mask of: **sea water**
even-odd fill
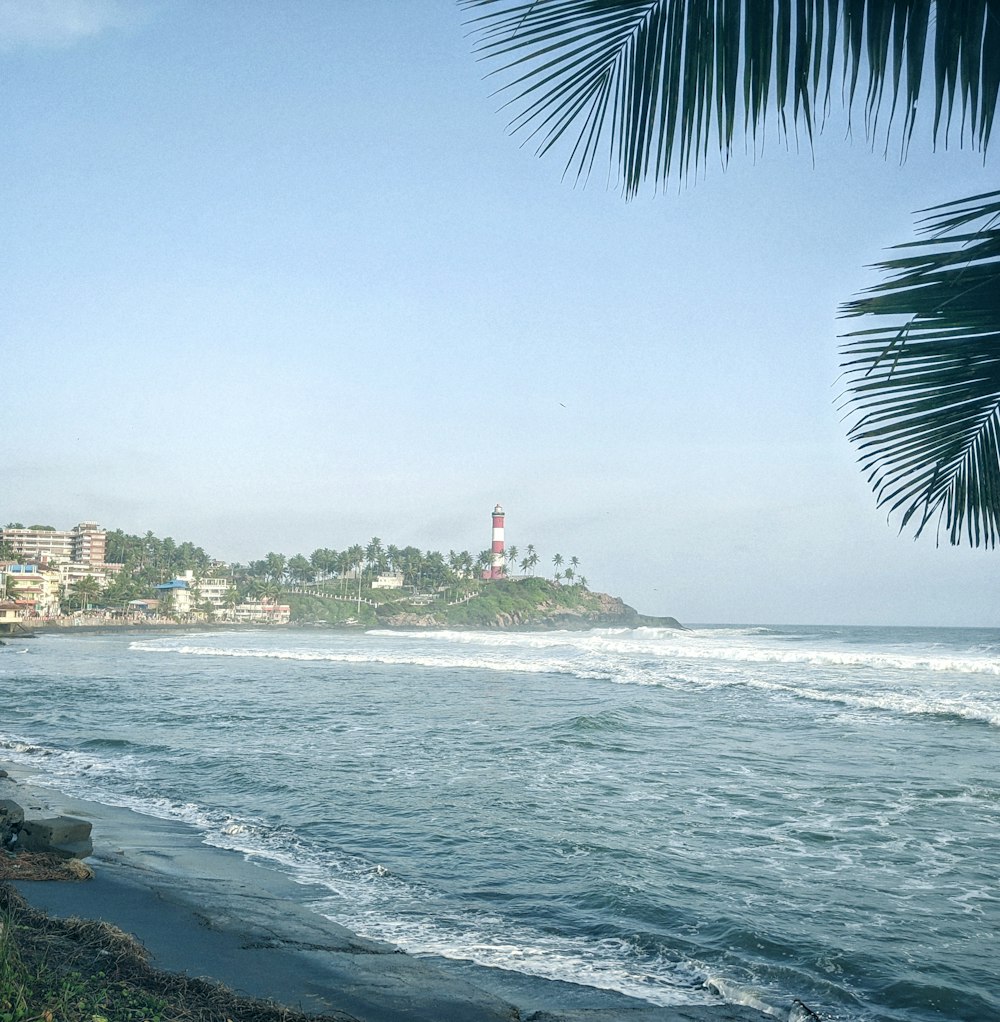
[[[708,626],[688,631],[646,629],[548,633],[244,631],[44,635],[0,648],[0,760],[40,771],[38,779],[74,796],[189,823],[205,841],[300,881],[310,911],[409,951],[617,991],[660,1005],[733,1001],[755,1004],[786,1020],[796,998],[828,1021],[1000,1020],[1000,630]]]

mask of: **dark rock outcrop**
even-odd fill
[[[17,847],[19,851],[52,853],[63,858],[84,858],[93,854],[93,845],[91,837],[92,824],[88,821],[75,817],[67,816],[59,816],[42,819],[30,819],[23,822],[18,836]]]
[[[0,849],[7,849],[16,841],[24,820],[24,809],[16,802],[9,799],[1,799],[0,804]]]

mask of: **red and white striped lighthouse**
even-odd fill
[[[487,576],[492,579],[501,579],[505,577],[504,534],[504,521],[505,515],[502,507],[498,502],[494,508],[492,514],[492,530],[491,565]]]

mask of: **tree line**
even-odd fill
[[[150,595],[156,586],[191,571],[196,582],[201,579],[229,579],[231,583],[225,597],[226,605],[235,606],[247,599],[275,601],[291,586],[313,586],[338,589],[345,596],[357,587],[368,589],[379,575],[398,573],[404,585],[418,592],[429,592],[476,582],[492,564],[492,552],[487,549],[473,555],[469,550],[443,552],[383,543],[380,537],[372,537],[367,544],[354,544],[339,551],[328,547],[316,548],[309,556],[299,553],[289,556],[275,551],[245,564],[228,564],[210,556],[203,548],[188,541],[178,543],[170,536],[161,539],[148,530],[143,536],[128,534],[119,529],[106,532],[106,561],[124,567],[104,585],[90,575],[71,584],[67,601],[69,608],[97,605],[120,606]],[[503,558],[507,576],[535,576],[542,560],[534,545],[528,543],[523,554],[515,544],[508,547]],[[551,559],[554,581],[587,587],[587,578],[579,573],[580,558],[556,553]]]
[[[339,581],[345,585],[351,581],[372,581],[379,575],[399,573],[404,584],[423,590],[442,587],[476,579],[492,565],[492,552],[487,549],[473,555],[469,550],[441,552],[408,546],[385,545],[377,535],[364,545],[356,544],[339,551],[328,547],[317,548],[308,557],[301,553],[288,557],[280,553],[269,552],[264,559],[252,561],[245,565],[235,564],[231,568],[234,578],[243,581],[268,581],[279,584],[306,585],[327,581]],[[508,575],[534,575],[541,560],[533,544],[528,544],[523,559],[515,544],[505,550],[505,570]],[[555,580],[586,584],[586,579],[579,576],[579,557],[573,556],[566,561],[558,552],[552,559]]]

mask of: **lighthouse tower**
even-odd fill
[[[501,579],[505,577],[504,534],[504,521],[505,515],[502,507],[499,503],[494,506],[492,514],[492,528],[491,565],[487,572],[483,576],[491,579]]]

